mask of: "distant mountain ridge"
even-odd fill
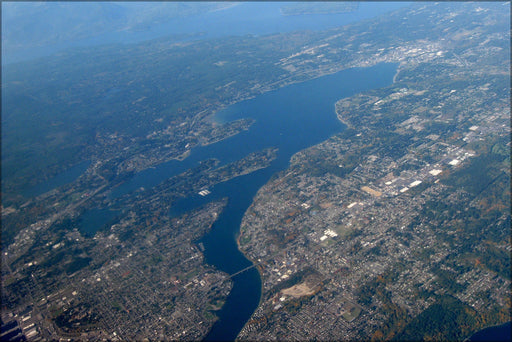
[[[359,2],[305,2],[293,3],[287,4],[281,7],[281,13],[284,15],[325,14],[342,13],[346,13],[356,11],[359,7]]]
[[[167,22],[175,18],[184,17],[231,7],[236,3],[189,2],[3,2],[2,7],[2,47],[6,53],[38,47],[93,37],[108,32],[128,30],[133,31],[145,29],[153,25]]]

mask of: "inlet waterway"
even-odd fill
[[[487,341],[491,342],[504,341],[511,341],[512,334],[511,332],[512,322],[507,322],[507,323],[500,325],[487,328],[480,331],[471,336],[467,341],[473,342],[474,341]]]
[[[240,159],[251,153],[270,147],[278,147],[278,156],[269,167],[230,180],[212,187],[208,196],[195,195],[173,204],[170,215],[175,216],[198,207],[205,203],[227,197],[228,203],[208,234],[202,238],[206,262],[229,274],[233,274],[253,264],[238,249],[236,239],[239,233],[242,218],[257,192],[274,174],[287,168],[292,155],[306,148],[321,142],[343,129],[343,125],[337,118],[335,112],[335,101],[365,91],[390,85],[397,68],[396,64],[384,63],[368,68],[354,68],[301,83],[293,84],[282,88],[230,106],[216,114],[215,120],[226,122],[247,117],[255,119],[255,123],[246,131],[211,145],[195,148],[186,160],[166,162],[137,174],[131,179],[113,191],[112,196],[117,197],[131,192],[141,187],[149,188],[177,174],[197,165],[200,161],[211,158],[220,159],[220,166]],[[234,340],[259,303],[261,292],[261,281],[257,268],[252,268],[233,277],[233,288],[224,306],[219,312],[219,318],[205,340]],[[95,227],[81,227],[90,234]],[[96,222],[96,228],[101,226]]]

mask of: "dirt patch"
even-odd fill
[[[311,295],[315,293],[315,290],[310,288],[306,283],[301,283],[288,288],[281,290],[282,294],[289,295],[295,298],[299,298],[299,297]]]
[[[331,207],[332,207],[333,204],[330,202],[324,202],[319,205],[322,209],[327,209]]]
[[[382,193],[373,189],[370,188],[366,186],[364,186],[360,189],[374,196],[378,197],[382,195]]]

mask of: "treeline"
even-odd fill
[[[395,341],[415,341],[426,340],[449,341],[460,341],[465,339],[477,330],[477,319],[478,315],[476,311],[456,298],[451,296],[442,296],[431,306],[415,318],[398,334],[392,339]]]

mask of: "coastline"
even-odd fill
[[[508,341],[510,337],[510,328],[512,324],[512,321],[507,321],[507,322],[495,325],[488,326],[480,329],[476,332],[474,332],[471,336],[466,338],[463,342],[480,341]],[[509,332],[509,336],[499,336],[504,338],[502,339],[496,339],[496,335],[501,329],[503,333]],[[506,328],[508,324],[508,329]]]
[[[237,338],[251,320],[254,315],[254,314],[258,309],[262,303],[263,293],[264,289],[263,274],[261,268],[261,266],[256,264],[254,260],[251,259],[248,255],[243,252],[240,245],[241,231],[239,231],[239,233],[236,239],[237,247],[241,254],[248,260],[253,264],[253,269],[254,267],[257,271],[261,281],[260,282],[260,294],[258,304],[256,308],[244,325],[240,331],[237,336]]]

